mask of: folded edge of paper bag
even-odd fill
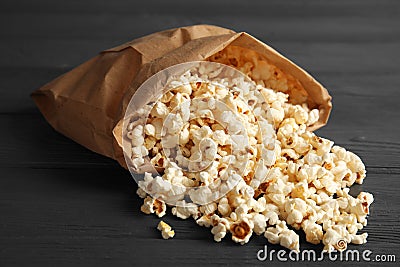
[[[307,128],[308,130],[313,131],[322,127],[327,123],[332,107],[331,99],[332,98],[326,88],[316,80],[308,73],[303,69],[281,54],[271,47],[252,36],[244,32],[240,37],[234,40],[230,45],[240,46],[254,51],[265,57],[268,61],[272,63],[282,70],[284,73],[288,73],[298,80],[302,84],[308,95],[316,105],[316,107],[319,111],[319,120],[313,125]]]

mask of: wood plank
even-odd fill
[[[22,42],[30,38],[35,39],[39,38],[46,39],[102,39],[115,40],[141,36],[165,29],[200,23],[213,24],[231,28],[237,31],[247,31],[262,39],[266,38],[273,41],[331,42],[346,41],[362,43],[366,42],[399,41],[399,31],[400,22],[396,13],[392,12],[388,6],[385,11],[386,15],[374,16],[358,16],[354,14],[343,14],[333,17],[307,14],[307,8],[296,9],[297,15],[284,15],[279,13],[290,13],[290,8],[282,9],[277,13],[268,8],[266,14],[245,13],[238,16],[245,20],[228,20],[233,14],[228,9],[216,16],[213,12],[201,13],[189,6],[191,11],[185,13],[181,11],[177,14],[164,9],[157,12],[144,12],[139,9],[132,9],[139,13],[116,14],[112,12],[102,13],[72,13],[64,13],[58,14],[54,12],[45,13],[41,12],[35,13],[3,13],[0,18],[0,22],[5,23],[9,27],[4,27],[1,39],[6,40],[12,38]]]
[[[312,15],[318,17],[335,16],[354,16],[383,17],[393,15],[399,10],[396,0],[386,0],[377,2],[373,0],[359,0],[339,1],[329,2],[325,3],[317,0],[297,1],[287,1],[283,2],[278,0],[262,1],[255,1],[250,4],[246,2],[238,0],[223,0],[216,2],[212,0],[204,0],[193,5],[184,0],[171,0],[167,3],[163,1],[128,2],[119,0],[112,2],[101,0],[95,0],[79,1],[73,0],[61,5],[51,0],[39,0],[34,3],[28,0],[20,0],[18,6],[11,0],[3,0],[1,13],[54,13],[61,14],[66,13],[81,14],[106,13],[129,14],[135,14],[152,13],[157,14],[170,13],[178,15],[183,15],[201,10],[208,11],[202,13],[203,16],[221,14],[225,13],[234,16],[246,13],[249,11],[256,16],[268,14],[274,16],[303,16]]]
[[[347,42],[331,42],[327,43],[316,41],[310,43],[287,41],[272,41],[267,38],[259,38],[299,65],[312,72],[331,72],[374,73],[378,74],[398,72],[398,68],[399,60],[392,56],[397,54],[400,41],[393,42],[367,43],[362,44]],[[118,41],[103,41],[79,39],[73,39],[69,40],[61,39],[46,40],[42,39],[32,39],[28,42],[22,43],[17,40],[10,39],[0,43],[0,68],[15,67],[30,67],[35,68],[42,67],[71,68],[98,54],[98,52],[122,43],[128,40],[128,36],[126,39]]]
[[[5,266],[17,264],[21,266],[26,264],[39,265],[58,264],[56,265],[94,264],[102,266],[111,263],[142,263],[172,264],[178,262],[192,264],[208,263],[211,258],[214,264],[223,264],[234,262],[257,264],[256,254],[266,243],[265,238],[256,236],[246,245],[242,246],[235,244],[228,238],[221,243],[215,243],[208,229],[199,227],[191,220],[181,220],[169,215],[162,219],[172,224],[176,231],[176,238],[167,241],[162,240],[159,233],[155,228],[159,220],[156,216],[147,216],[139,213],[140,199],[134,194],[136,186],[128,174],[120,169],[97,170],[90,167],[83,169],[3,169],[9,172],[0,179],[0,187],[3,191],[0,195],[0,212],[7,215],[0,225],[0,262]],[[393,203],[398,203],[399,197],[395,191],[400,185],[400,180],[393,175],[375,174],[367,180],[361,189],[373,191],[376,198],[371,210],[372,214],[364,231],[369,233],[369,242],[361,246],[350,246],[351,249],[365,250],[369,249],[376,253],[399,253],[399,232],[394,228],[400,218],[399,211]],[[321,247],[309,244],[302,240],[302,248],[320,251]],[[24,251],[24,257],[14,258],[19,251]],[[279,246],[267,244],[269,249],[280,249]],[[386,187],[389,182],[391,187]]]

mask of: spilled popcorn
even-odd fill
[[[251,62],[250,57],[234,56],[243,54],[236,51],[223,51],[209,60],[230,65],[246,74],[248,78],[238,77],[226,79],[234,74],[213,63],[186,72],[171,82],[171,89],[164,93],[160,99],[149,106],[148,114],[142,121],[136,118],[127,125],[127,136],[132,146],[129,155],[133,169],[140,170],[150,163],[160,174],[145,171],[144,178],[138,182],[137,194],[145,200],[140,210],[147,214],[155,214],[159,217],[166,215],[166,206],[172,206],[172,213],[182,219],[193,218],[198,225],[210,228],[217,243],[230,234],[233,241],[243,245],[248,242],[253,234],[262,235],[272,244],[277,244],[299,252],[300,246],[298,231],[304,231],[307,242],[315,244],[323,243],[325,251],[344,250],[348,243],[359,244],[366,243],[367,233],[358,233],[367,223],[367,217],[373,198],[372,194],[364,192],[355,197],[349,195],[349,188],[355,183],[361,184],[366,176],[365,166],[357,155],[308,130],[319,118],[319,109],[310,109],[306,102],[307,96],[300,83],[268,62],[260,60]],[[174,237],[174,231],[162,220],[158,226],[164,239]]]
[[[175,234],[174,230],[172,230],[171,226],[164,222],[165,221],[160,221],[157,227],[157,229],[161,232],[163,239],[166,239],[173,238]]]

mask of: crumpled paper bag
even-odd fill
[[[330,96],[324,87],[302,69],[270,47],[248,34],[243,32],[237,33],[232,30],[210,25],[195,25],[158,32],[142,37],[116,47],[103,51],[98,55],[52,81],[32,93],[32,98],[46,119],[56,130],[80,144],[93,151],[116,160],[126,169],[122,148],[122,120],[130,100],[141,84],[154,74],[173,65],[186,62],[206,60],[227,47],[240,47],[244,49],[253,51],[299,81],[307,93],[307,103],[314,108],[319,108],[320,120],[309,129],[314,130],[326,125],[332,105]]]

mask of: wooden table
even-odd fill
[[[9,0],[0,3],[0,125],[0,261],[0,266],[107,266],[216,264],[220,265],[271,264],[257,260],[256,254],[266,243],[265,237],[253,237],[250,243],[244,246],[237,245],[228,238],[220,243],[215,243],[208,228],[199,228],[192,220],[181,220],[169,215],[163,218],[176,229],[176,238],[163,241],[155,227],[160,219],[140,213],[141,199],[135,195],[136,185],[129,173],[120,168],[116,162],[91,152],[54,131],[45,121],[29,97],[30,92],[103,50],[123,42],[155,31],[185,25],[201,23],[215,24],[250,33],[269,44],[307,70],[330,90],[334,106],[329,124],[317,132],[361,156],[367,167],[368,174],[364,184],[353,188],[353,193],[361,190],[373,192],[375,199],[366,230],[369,234],[367,245],[349,247],[361,251],[368,249],[376,254],[394,254],[400,262],[399,200],[400,178],[399,100],[400,94],[400,2],[363,0],[333,1],[257,1],[251,4],[244,1],[225,1],[205,0],[194,2],[172,0],[168,1],[143,1],[135,4],[131,1],[49,1]],[[320,251],[321,247],[302,242],[302,248]],[[268,245],[268,249],[280,249],[279,246]],[[293,266],[297,263],[287,262],[280,264]],[[300,262],[308,266],[316,263]],[[336,264],[326,260],[325,264]]]

